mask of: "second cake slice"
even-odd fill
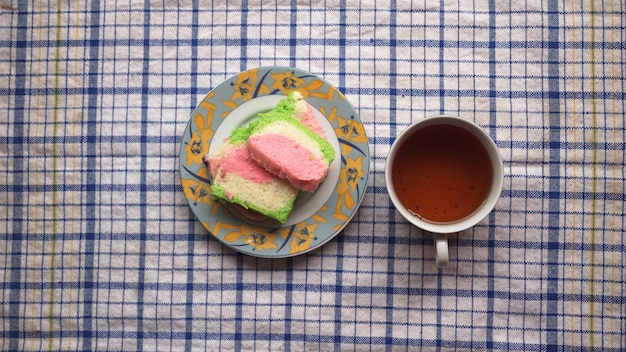
[[[294,117],[294,109],[292,104],[279,104],[276,108],[266,113],[260,113],[258,119],[250,124],[250,134],[246,145],[252,158],[270,172],[289,181],[293,186],[307,192],[313,192],[324,179],[329,171],[329,167],[335,156],[335,150],[329,142],[312,131]]]
[[[248,134],[247,128],[239,128],[234,130],[230,137],[220,148],[210,155],[205,156],[205,160],[208,165],[212,181],[211,194],[230,203],[229,209],[238,211],[242,215],[251,220],[262,220],[254,212],[266,216],[284,223],[289,216],[298,193],[298,189],[291,186],[289,182],[270,173],[250,158],[246,145]]]

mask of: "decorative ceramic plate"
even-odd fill
[[[334,238],[347,224],[356,212],[365,194],[370,165],[369,147],[364,128],[356,112],[341,92],[324,80],[308,72],[293,68],[281,67],[263,67],[242,72],[217,86],[198,104],[184,132],[180,153],[180,176],[184,193],[194,214],[209,232],[228,247],[249,255],[260,257],[285,257],[299,255],[317,248]],[[294,205],[294,209],[285,223],[268,220],[258,222],[244,221],[210,194],[211,184],[207,169],[202,161],[203,155],[217,149],[236,127],[246,125],[255,119],[258,113],[272,109],[278,101],[293,91],[299,92],[312,107],[326,137],[335,149],[336,155],[326,178],[316,191],[299,196]]]

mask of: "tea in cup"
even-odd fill
[[[503,164],[499,151],[491,138],[481,127],[470,121],[456,116],[439,115],[423,119],[413,124],[401,133],[391,147],[385,167],[385,179],[390,199],[400,214],[416,227],[432,233],[435,245],[435,257],[437,265],[444,266],[448,264],[448,253],[447,234],[459,232],[472,227],[486,217],[493,209],[501,193],[503,181]]]

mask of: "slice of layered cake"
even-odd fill
[[[250,135],[247,141],[247,147],[252,158],[271,173],[286,179],[295,187],[307,192],[313,192],[324,179],[329,171],[329,167],[335,156],[335,150],[329,142],[318,134],[314,132],[303,123],[294,114],[298,103],[306,101],[295,99],[291,94],[289,97],[280,101],[275,109],[265,113],[260,113],[258,119],[249,125]],[[311,116],[307,123],[311,124],[315,117]]]
[[[216,197],[234,204],[228,208],[234,210],[251,220],[262,220],[258,213],[281,222],[285,222],[293,207],[294,202],[298,194],[298,189],[292,186],[287,180],[280,178],[264,169],[250,157],[246,144],[249,133],[247,128],[239,128],[234,130],[229,139],[212,154],[205,156],[205,161],[208,165],[212,181],[211,194]]]

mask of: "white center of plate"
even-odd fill
[[[284,224],[270,219],[257,222],[245,219],[231,212],[235,216],[246,222],[259,226],[268,227],[289,226],[298,223],[307,219],[317,212],[326,202],[334,191],[338,180],[341,167],[341,150],[333,127],[324,115],[314,106],[310,104],[315,115],[327,139],[335,151],[335,158],[331,164],[328,175],[315,192],[301,194],[296,201],[293,210]],[[209,155],[218,149],[230,135],[233,129],[248,124],[257,118],[257,114],[273,109],[281,99],[286,97],[282,95],[268,95],[253,99],[240,105],[231,112],[218,127],[213,136],[209,151]]]

